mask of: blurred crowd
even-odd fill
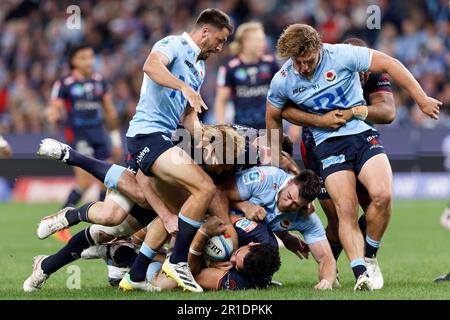
[[[262,22],[266,30],[269,51],[273,52],[277,38],[283,29],[291,23],[307,23],[317,28],[322,35],[324,42],[337,43],[350,36],[357,36],[364,39],[373,47],[394,56],[404,63],[417,79],[428,94],[444,102],[444,108],[439,121],[432,121],[423,116],[407,94],[395,87],[397,114],[394,126],[413,127],[450,127],[450,25],[448,0],[416,0],[406,1],[370,0],[303,0],[226,0],[222,1],[206,0],[97,0],[53,0],[33,1],[1,0],[0,5],[0,133],[37,133],[54,129],[46,124],[44,113],[53,82],[61,76],[69,72],[66,59],[68,47],[81,41],[90,43],[96,51],[96,70],[102,73],[111,84],[114,103],[119,112],[123,127],[127,127],[128,122],[134,113],[142,79],[142,66],[153,44],[168,34],[178,34],[190,29],[198,13],[208,7],[217,7],[231,15],[235,25],[254,20]],[[207,76],[202,90],[203,96],[208,106],[213,106],[216,86],[217,68],[227,59],[229,52],[227,48],[219,55],[212,55],[207,62]],[[81,8],[81,29],[69,29],[65,23],[70,14],[65,11],[74,1]],[[381,25],[379,29],[368,29],[366,22],[368,17],[367,8],[371,5],[377,5],[380,10]],[[211,107],[203,120],[210,123],[214,123],[214,113]]]

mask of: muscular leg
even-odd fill
[[[178,231],[173,253],[170,258],[171,263],[187,262],[189,246],[203,219],[206,211],[216,191],[215,185],[210,177],[183,151],[177,147],[173,147],[159,156],[152,166],[151,170],[153,174],[164,181],[176,185],[180,186],[190,193],[189,197],[182,207],[179,216],[178,225],[179,231]]]
[[[343,248],[340,242],[339,235],[339,221],[334,203],[331,199],[323,199],[319,201],[321,206],[327,218],[328,223],[326,228],[326,232],[327,238],[330,244],[335,260],[337,261],[340,254]]]
[[[346,170],[333,173],[326,178],[325,185],[330,196],[335,204],[337,213],[339,220],[339,238],[349,259],[356,279],[366,271],[365,264],[363,259],[364,255],[364,242],[357,222],[358,204],[357,197],[355,189],[356,185],[356,177],[352,171]]]
[[[386,154],[378,154],[370,159],[364,164],[358,177],[361,182],[367,189],[372,200],[367,208],[366,215],[367,228],[366,249],[369,258],[375,256],[381,239],[389,223],[391,215],[392,193],[392,171],[388,160]]]

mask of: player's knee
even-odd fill
[[[197,192],[198,196],[208,201],[210,201],[213,197],[217,190],[217,189],[213,181],[210,177],[205,174],[205,177],[201,177],[203,178],[198,182],[197,187],[198,185]]]
[[[340,200],[335,203],[338,215],[339,222],[340,221],[344,219],[344,220],[351,219],[355,219],[356,221],[357,211],[357,201],[353,199],[342,197]]]

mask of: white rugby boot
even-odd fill
[[[40,222],[37,229],[37,235],[40,240],[45,239],[51,235],[68,227],[69,225],[65,215],[68,210],[75,209],[72,207],[67,207],[62,209],[58,213],[43,218]]]
[[[174,264],[169,262],[170,256],[166,258],[166,259],[162,267],[162,271],[170,278],[174,280],[177,284],[185,290],[198,293],[203,292],[202,288],[195,280],[192,274],[187,262],[181,262]]]
[[[32,267],[33,267],[33,271],[30,277],[29,277],[24,281],[23,286],[23,290],[26,292],[33,292],[41,289],[42,286],[45,282],[48,279],[49,275],[45,274],[41,267],[42,260],[43,261],[47,256],[43,255],[39,255],[39,256],[34,257],[34,261]]]
[[[41,157],[50,159],[57,160],[64,162],[68,159],[71,148],[69,145],[60,142],[54,139],[46,138],[41,141],[37,154]]]
[[[146,280],[139,282],[135,282],[130,279],[130,277],[129,273],[126,273],[124,277],[122,279],[119,284],[119,288],[125,292],[137,290],[149,292],[160,292],[162,288],[155,286],[153,286],[150,281]]]
[[[372,281],[374,290],[378,290],[383,288],[384,282],[383,276],[379,267],[378,262],[376,257],[374,258],[367,258],[366,256],[365,260],[367,271]]]

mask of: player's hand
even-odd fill
[[[346,124],[346,121],[342,110],[332,110],[328,112],[321,116],[321,120],[320,127],[328,129],[338,130],[337,129]]]
[[[280,160],[281,158],[280,167],[280,168],[284,169],[287,171],[296,175],[300,174],[300,169],[292,158],[287,152],[283,151],[281,151],[281,155]]]
[[[316,210],[316,208],[313,202],[312,202],[308,204],[307,204],[304,210],[304,214],[307,215],[309,215],[315,212]]]
[[[175,236],[177,236],[176,235],[178,231],[178,216],[174,214],[169,214],[161,218],[165,228],[170,235]]]
[[[198,113],[202,113],[202,109],[208,110],[208,108],[202,98],[200,94],[192,89],[189,85],[184,85],[182,89],[181,88],[181,92],[183,95],[187,100],[189,105]]]
[[[318,290],[332,290],[333,286],[328,280],[324,279],[322,279],[314,288]]]
[[[262,207],[258,205],[249,204],[248,209],[246,209],[244,213],[247,219],[255,221],[264,220],[266,216],[266,210]]]
[[[423,101],[417,102],[419,107],[423,113],[427,115],[431,118],[437,120],[439,119],[440,107],[442,106],[442,102],[431,97],[426,97]]]
[[[282,238],[283,243],[287,249],[291,251],[295,254],[301,259],[305,258],[306,259],[310,258],[309,257],[309,251],[310,251],[308,246],[299,236],[291,235],[290,236],[283,239]]]
[[[217,235],[222,234],[226,231],[226,227],[224,221],[216,216],[209,216],[206,221],[200,228],[200,229],[210,237],[216,236]]]

